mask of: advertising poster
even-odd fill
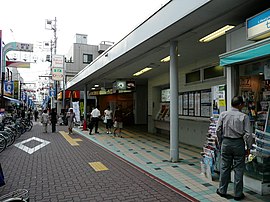
[[[72,102],[73,110],[74,111],[77,122],[81,121],[80,120],[80,111],[79,102],[78,101],[76,102]]]
[[[4,95],[9,97],[13,97],[14,95],[14,82],[12,81],[4,81]]]
[[[202,90],[201,93],[201,116],[204,117],[210,117],[211,115],[211,109],[212,103],[211,96],[212,98],[211,93],[211,89],[206,89],[208,90]]]

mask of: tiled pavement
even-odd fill
[[[87,138],[101,146],[109,150],[115,154],[159,179],[163,182],[170,185],[174,188],[178,189],[200,201],[234,201],[232,197],[228,200],[220,197],[215,193],[218,185],[218,181],[210,181],[205,176],[200,173],[200,163],[201,155],[200,157],[201,148],[197,148],[181,144],[179,149],[180,157],[180,162],[174,163],[169,162],[169,142],[168,138],[162,137],[138,130],[134,129],[128,130],[123,130],[123,138],[113,137],[112,135],[106,134],[104,128],[100,127],[100,134],[96,135],[88,135],[88,132],[77,128],[75,132]],[[249,190],[245,190],[246,199],[242,201],[270,201],[270,195],[266,196],[261,196]],[[228,193],[233,196],[233,185],[231,182]]]
[[[115,137],[105,134],[104,127],[100,129],[101,134],[97,135],[89,136],[87,131],[83,131],[75,128],[76,134],[68,136],[66,132],[66,127],[57,127],[62,133],[51,133],[45,134],[41,132],[41,126],[37,124],[31,133],[23,135],[15,143],[22,143],[16,146],[12,146],[0,154],[0,161],[4,170],[6,179],[6,185],[0,188],[0,196],[20,188],[29,189],[30,201],[186,201],[176,193],[183,192],[196,199],[200,201],[224,201],[224,199],[216,195],[217,182],[210,181],[200,174],[200,148],[195,148],[185,145],[180,145],[180,162],[176,163],[169,162],[169,141],[165,138],[134,129],[123,131],[124,138]],[[244,201],[270,201],[270,197],[260,196],[251,191],[245,190],[246,198]],[[107,168],[109,169],[98,173],[88,164],[91,162],[100,162],[104,164],[95,167],[98,169]],[[232,195],[232,185],[230,185],[230,192]],[[19,146],[27,146],[20,149]],[[115,156],[119,156],[120,160]]]
[[[137,168],[122,160],[112,153],[87,138],[81,136],[76,134],[72,135],[66,135],[67,127],[57,126],[59,132],[55,133],[42,133],[41,127],[40,123],[36,123],[31,132],[22,135],[15,143],[0,154],[0,160],[5,176],[6,185],[0,188],[0,197],[12,191],[19,189],[24,189],[29,190],[30,201],[44,202],[55,201],[103,201],[107,202],[116,201],[124,201],[128,202],[135,201],[163,201],[189,201],[176,192],[160,183],[151,176],[147,175]],[[112,140],[114,139],[105,135],[91,137],[92,139],[97,138]],[[129,140],[126,137],[125,141]],[[116,139],[114,141],[121,141]],[[120,146],[125,147],[125,145]]]

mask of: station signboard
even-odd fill
[[[266,38],[270,36],[270,9],[268,9],[246,20],[246,27],[247,39],[250,40],[260,40]]]

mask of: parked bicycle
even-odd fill
[[[28,190],[24,189],[18,189],[18,190],[11,192],[0,197],[0,202],[29,202],[29,194]]]
[[[0,152],[4,151],[5,149],[13,144],[17,138],[18,138],[24,133],[31,130],[33,126],[33,122],[31,121],[32,120],[19,118],[15,119],[11,117],[7,116],[2,120],[2,123],[0,123]]]

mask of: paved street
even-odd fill
[[[6,185],[0,188],[0,196],[8,193],[17,189],[25,189],[29,190],[30,201],[190,201],[178,193],[161,184],[157,181],[114,155],[83,136],[67,134],[67,128],[62,126],[57,127],[58,133],[50,133],[51,127],[48,134],[42,132],[42,127],[39,123],[35,123],[33,130],[23,135],[10,147],[0,154],[0,159],[5,177]]]

